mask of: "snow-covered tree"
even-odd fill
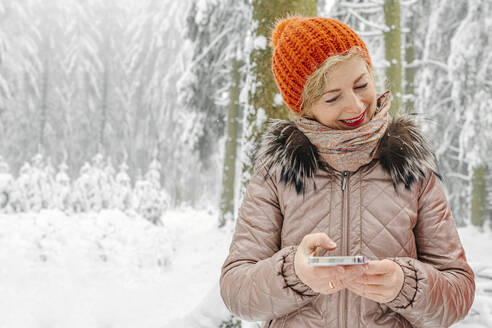
[[[160,181],[160,170],[161,166],[157,159],[153,159],[145,176],[137,180],[135,184],[134,198],[136,202],[135,207],[136,211],[146,219],[155,224],[162,225],[161,217],[163,213],[169,206],[169,196],[167,192],[161,188]]]
[[[10,206],[9,202],[11,201],[12,193],[14,185],[14,179],[10,171],[9,165],[5,162],[0,155],[0,212],[7,212],[10,210]]]
[[[490,142],[492,135],[490,128],[492,124],[492,115],[490,108],[492,101],[492,84],[488,79],[492,71],[492,42],[488,32],[492,27],[492,21],[489,17],[492,12],[492,2],[479,0],[468,0],[466,15],[458,27],[451,41],[451,52],[448,60],[449,72],[449,79],[451,83],[451,105],[455,108],[455,112],[460,114],[460,128],[458,138],[459,146],[458,161],[467,163],[461,167],[467,170],[470,184],[471,222],[482,227],[486,214],[486,178],[487,166],[492,158],[492,147]]]
[[[68,171],[68,167],[66,163],[62,163],[58,166],[59,170],[55,176],[55,180],[53,188],[53,193],[52,197],[53,207],[59,210],[64,211],[68,211],[70,208],[70,192],[71,188],[70,183],[70,179],[67,172]]]
[[[187,152],[182,140],[182,127],[186,124],[178,112],[176,83],[188,57],[181,51],[186,50],[181,41],[184,21],[179,13],[186,11],[188,1],[158,1],[154,0],[134,1],[96,0],[86,1],[66,0],[26,1],[14,2],[1,0],[0,8],[0,136],[5,142],[0,145],[0,152],[15,171],[37,151],[59,163],[61,159],[68,164],[70,175],[75,175],[89,154],[101,152],[120,162],[125,155],[129,166],[129,175],[133,178],[137,168],[146,169],[156,148],[159,159],[173,175],[186,175],[192,172],[178,164]],[[167,179],[171,191],[182,189],[179,185],[171,186],[175,179]],[[181,190],[181,195],[190,195],[187,191]]]
[[[490,126],[490,117],[487,105],[490,101],[490,88],[487,93],[487,84],[483,74],[490,70],[490,39],[483,36],[490,27],[490,20],[486,19],[490,14],[490,4],[486,1],[468,1],[460,0],[452,3],[445,1],[436,1],[427,6],[430,18],[423,22],[424,35],[422,56],[415,61],[418,70],[415,78],[416,108],[427,119],[423,121],[424,130],[435,146],[437,158],[455,217],[459,225],[463,225],[470,217],[470,210],[473,168],[480,165],[487,158],[490,136],[485,126]]]
[[[121,210],[126,211],[132,208],[133,204],[132,199],[131,182],[130,178],[128,174],[128,165],[125,163],[120,164],[118,173],[116,175],[115,179],[113,203],[113,207]]]
[[[234,2],[229,1],[228,5],[233,7],[226,7],[226,1],[215,0],[213,1],[193,1],[187,14],[187,31],[186,35],[193,43],[191,62],[181,81],[181,99],[186,108],[195,113],[192,129],[194,136],[191,144],[194,150],[198,152],[205,169],[210,168],[212,155],[218,151],[216,140],[224,134],[225,110],[228,82],[229,78],[227,74],[231,53],[224,50],[228,47],[235,28],[234,22],[231,18],[235,8]]]

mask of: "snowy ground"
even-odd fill
[[[218,327],[217,323],[228,314],[220,298],[218,287],[221,266],[226,256],[234,227],[230,225],[221,230],[216,229],[216,211],[208,209],[198,210],[183,208],[165,213],[163,218],[164,226],[155,226],[138,217],[130,217],[116,211],[108,211],[92,215],[66,216],[59,212],[47,211],[36,214],[10,215],[0,215],[0,328],[69,328],[182,327]],[[488,254],[492,248],[492,231],[480,232],[472,226],[459,230],[469,261],[477,275],[477,292],[475,302],[469,316],[454,327],[492,327],[492,265],[488,263]],[[243,327],[257,327],[255,323],[243,322]]]
[[[492,249],[492,231],[486,226],[483,232],[472,226],[458,229],[465,250],[468,262],[472,267],[475,273],[476,291],[474,303],[467,317],[462,321],[453,326],[467,328],[481,327],[488,328],[492,327],[492,264],[490,260],[490,256]]]

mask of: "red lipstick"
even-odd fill
[[[357,116],[357,120],[349,123],[343,120],[338,120],[341,122],[345,125],[348,126],[352,127],[360,125],[364,120],[365,119],[366,109],[358,118]]]

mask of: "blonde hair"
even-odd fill
[[[347,53],[332,56],[326,59],[318,69],[309,76],[304,86],[301,98],[301,110],[300,117],[314,118],[311,112],[312,105],[322,96],[329,79],[329,75],[336,66],[353,58],[356,57],[363,59],[372,78],[374,78],[374,72],[361,51],[361,49],[357,47],[353,47],[346,52]]]

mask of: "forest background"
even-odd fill
[[[180,225],[179,231],[191,230],[192,214],[186,223],[170,219],[165,213],[188,206],[204,213],[211,207],[216,232],[233,225],[251,173],[251,158],[269,118],[289,118],[289,113],[273,80],[270,64],[271,57],[270,34],[276,20],[290,14],[331,17],[344,21],[361,35],[370,51],[380,93],[389,88],[395,97],[392,107],[393,114],[412,114],[433,145],[446,191],[457,225],[462,228],[472,226],[485,233],[492,228],[492,58],[492,0],[344,0],[181,0],[0,0],[0,194],[0,245],[17,248],[14,239],[1,239],[10,232],[28,235],[29,231],[37,231],[31,241],[37,261],[47,263],[58,254],[55,246],[45,241],[58,238],[52,227],[73,226],[64,233],[92,247],[99,261],[107,264],[113,257],[140,267],[150,265],[169,266],[180,240],[161,226]],[[131,230],[134,247],[123,252],[107,240]],[[70,218],[80,213],[103,213],[96,217],[80,221],[92,228],[81,231]],[[141,216],[159,227],[155,231],[144,225],[133,226],[127,219]],[[64,214],[44,227],[48,214],[37,215],[40,211],[53,209]],[[124,214],[111,214],[108,222],[102,219],[110,209],[118,209]],[[220,327],[238,326],[238,320],[232,318]],[[0,252],[0,262],[12,257],[12,253]],[[132,228],[118,230],[118,222],[123,222]],[[146,241],[146,255],[139,247]],[[24,224],[20,230],[12,218]]]
[[[381,93],[389,87],[395,96],[393,111],[416,113],[416,119],[434,146],[449,199],[458,225],[492,223],[492,184],[488,165],[491,160],[492,92],[492,41],[490,37],[492,2],[487,0],[429,1],[425,0],[389,1],[374,0],[330,1],[265,1],[199,0],[195,1],[27,0],[15,1],[1,0],[0,5],[0,139],[1,171],[18,178],[36,167],[47,172],[44,177],[55,184],[56,172],[66,172],[64,184],[73,185],[77,178],[97,167],[111,175],[123,172],[125,183],[132,187],[150,170],[156,171],[160,187],[167,193],[167,206],[220,204],[219,225],[234,218],[251,171],[251,155],[268,118],[287,118],[289,114],[272,79],[270,64],[271,49],[269,45],[270,30],[277,19],[288,14],[330,16],[348,23],[363,37],[372,55]],[[17,211],[30,207],[15,203],[15,193],[9,195]],[[77,200],[64,200],[66,207],[73,207]],[[112,206],[106,201],[98,207]]]
[[[172,307],[193,327],[206,326],[206,319],[185,315],[190,295],[203,298],[204,309],[216,320],[212,327],[239,327],[242,321],[226,316],[215,285],[204,298],[199,288],[215,282],[236,215],[251,174],[251,158],[269,118],[289,118],[289,113],[272,78],[270,33],[277,19],[293,14],[338,18],[360,33],[371,54],[380,93],[389,88],[394,96],[392,115],[412,115],[433,145],[454,217],[464,240],[487,240],[492,226],[492,59],[492,0],[179,0],[0,0],[0,216],[0,263],[9,270],[0,271],[0,308],[11,315],[1,319],[23,328],[18,318],[25,317],[24,304],[33,298],[28,282],[33,281],[43,300],[50,297],[56,300],[58,281],[74,284],[72,272],[60,278],[60,268],[78,263],[80,269],[91,271],[79,283],[90,276],[96,287],[86,297],[99,300],[102,308],[108,306],[106,285],[122,279],[112,292],[121,290],[145,271],[140,288],[153,291],[135,299],[149,309],[154,327],[173,318]],[[473,253],[479,291],[469,323],[482,322],[486,327],[492,321],[487,245],[479,245],[480,256]],[[76,300],[72,302],[79,316],[69,319],[90,326],[105,326],[106,313],[85,311]],[[174,281],[187,283],[192,271],[179,257],[198,254],[200,248],[205,259],[195,274],[203,283],[184,288]],[[33,305],[33,324],[67,306],[65,299]],[[185,238],[211,247],[187,248]],[[132,327],[132,321],[122,315],[117,327]],[[165,293],[184,296],[182,301],[161,296]],[[72,295],[85,295],[82,287]],[[160,314],[164,305],[171,313]],[[141,310],[137,327],[145,316]],[[43,287],[51,278],[54,284]],[[470,237],[478,231],[480,238]]]

